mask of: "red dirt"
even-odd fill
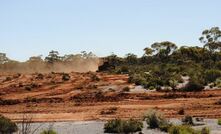
[[[118,117],[123,118],[131,118],[133,117],[140,118],[148,109],[153,108],[162,111],[166,117],[173,118],[180,118],[184,115],[179,115],[178,112],[180,109],[184,108],[186,114],[199,117],[212,118],[221,118],[221,105],[215,104],[221,97],[221,90],[214,90],[198,92],[176,92],[172,93],[156,92],[136,93],[122,91],[127,86],[133,87],[134,85],[127,83],[128,77],[127,75],[111,75],[103,73],[93,73],[70,73],[71,79],[64,82],[62,79],[63,73],[37,74],[0,74],[0,113],[10,118],[15,121],[21,120],[24,114],[30,114],[34,121],[68,121],[91,120],[105,120]]]

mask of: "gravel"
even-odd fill
[[[33,134],[38,134],[44,130],[49,128],[53,128],[59,134],[103,134],[103,127],[105,122],[101,121],[81,121],[77,122],[63,122],[45,123],[33,123],[31,124],[32,130],[33,130],[39,127],[40,125],[40,128]],[[221,126],[217,125],[217,120],[215,119],[205,119],[203,123],[207,125],[195,126],[193,127],[196,129],[200,129],[206,126],[207,127],[209,127],[211,131],[211,134],[221,134]],[[163,132],[162,132],[158,130],[153,130],[147,129],[147,126],[145,122],[144,121],[144,126],[143,133],[146,134],[167,134]],[[171,122],[178,125],[181,124],[181,121],[177,119],[170,119]],[[20,125],[19,126],[20,128]]]

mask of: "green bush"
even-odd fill
[[[189,126],[183,125],[179,125],[181,126],[174,126],[170,127],[169,132],[169,134],[201,134]]]
[[[171,126],[169,129],[169,134],[210,134],[210,129],[206,127],[205,127],[200,130],[196,130],[191,127],[192,126],[184,125],[173,125],[175,126]]]
[[[201,134],[210,134],[210,129],[208,127],[204,127],[203,129],[202,127]]]
[[[9,119],[1,115],[0,116],[0,134],[10,134],[16,132],[18,129],[16,124]]]
[[[218,119],[218,125],[221,125],[221,119]]]
[[[39,134],[57,134],[57,132],[53,130],[44,130],[44,131]]]
[[[205,73],[205,80],[207,83],[214,82],[217,78],[221,77],[221,71],[213,69],[209,69],[211,70],[207,70]]]
[[[163,116],[163,115],[158,112],[154,110],[149,110],[144,117],[145,120],[149,128],[153,129],[157,128],[161,128],[162,126],[162,129],[166,129],[163,127],[168,126],[169,123],[168,122]]]
[[[221,79],[219,78],[218,77],[214,83],[215,86],[221,88]]]
[[[116,72],[119,74],[124,74],[129,72],[129,68],[127,66],[123,66]]]
[[[138,74],[134,74],[130,75],[130,76],[128,80],[130,83],[135,83],[137,85],[145,85],[146,83],[146,79],[140,75]]]
[[[123,133],[128,134],[130,133],[142,131],[143,125],[143,123],[141,121],[132,119],[128,120],[114,119],[115,120],[111,120],[107,122],[104,126],[104,132],[107,133]]]
[[[184,87],[180,89],[183,91],[188,91],[186,92],[197,91],[202,91],[204,88],[204,86],[195,80],[190,80],[189,83]]]

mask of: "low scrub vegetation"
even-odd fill
[[[218,119],[218,125],[221,125],[221,119]]]
[[[189,91],[187,92],[196,91],[202,91],[204,88],[204,86],[196,81],[192,80],[186,85],[184,85],[186,86],[180,89],[183,91]]]
[[[178,126],[174,125],[171,127],[170,126],[169,133],[170,134],[210,134],[210,132],[209,128],[205,127],[200,130],[196,130],[191,127],[187,125],[176,125]]]
[[[127,134],[137,132],[142,131],[143,125],[142,121],[133,119],[128,120],[114,119],[115,120],[111,120],[107,122],[104,126],[104,132],[107,133],[123,133]]]
[[[11,134],[17,131],[18,129],[16,124],[9,119],[1,115],[0,116],[0,134]]]
[[[146,122],[148,126],[148,128],[152,129],[156,129],[157,128],[163,131],[167,132],[169,128],[170,128],[172,124],[170,124],[168,120],[166,120],[162,114],[154,110],[150,110],[145,114],[144,119]]]
[[[196,130],[191,127],[191,125],[194,125],[193,120],[191,116],[185,116],[183,120],[183,125],[175,125],[171,123],[164,118],[162,114],[154,110],[150,110],[144,117],[145,117],[146,122],[148,126],[148,128],[153,129],[158,129],[164,132],[166,132],[170,134],[208,134],[210,133],[210,129],[206,127],[205,127],[200,130]]]
[[[39,134],[57,134],[57,132],[53,130],[44,130],[44,131]]]
[[[202,127],[201,134],[210,134],[210,129],[208,127],[204,127],[203,129]]]
[[[217,27],[213,27],[203,31],[199,41],[204,45],[203,47],[193,46],[182,46],[178,48],[177,45],[172,42],[168,41],[158,42],[151,44],[151,47],[144,48],[144,54],[141,58],[131,53],[125,55],[125,57],[119,57],[113,54],[105,58],[103,66],[99,67],[99,71],[107,71],[113,73],[125,74],[125,73],[129,75],[129,82],[134,83],[137,85],[141,85],[147,89],[162,89],[159,87],[170,87],[174,91],[200,91],[204,89],[204,86],[211,84],[217,87],[221,86],[221,70],[220,72],[221,66],[221,39],[221,30]],[[184,76],[188,76],[190,81],[185,87],[179,87],[178,85],[184,82],[182,78]]]

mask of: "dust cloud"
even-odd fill
[[[62,57],[58,57],[56,54],[54,57],[53,53],[43,60],[42,61],[41,57],[31,57],[28,61],[24,62],[20,62],[12,60],[8,60],[8,61],[1,64],[0,65],[0,72],[3,73],[3,72],[10,73],[42,73],[59,72],[63,72],[67,73],[74,72],[87,72],[91,71],[93,72],[97,71],[99,66],[102,64],[102,60],[99,58],[93,55],[89,54],[85,55],[81,54],[71,55],[66,55]],[[45,60],[48,58],[50,60]]]

